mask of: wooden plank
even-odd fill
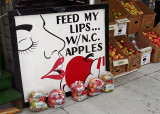
[[[0,114],[14,114],[20,112],[21,112],[21,110],[15,107],[14,107],[12,108],[11,108],[0,110]]]

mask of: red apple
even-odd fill
[[[85,82],[86,79],[90,73],[91,66],[93,62],[93,59],[88,58],[92,56],[94,56],[93,53],[90,54],[85,57],[79,56],[77,56],[71,59],[67,65],[65,73],[66,73],[65,75],[65,79],[68,86],[69,88],[71,84],[78,80],[84,82]]]
[[[123,46],[126,47],[127,46],[124,42]]]
[[[95,93],[96,90],[92,88],[90,88],[90,91],[93,93]]]
[[[154,39],[153,43],[154,42],[156,45],[158,43],[158,39]]]
[[[96,83],[95,85],[94,83],[93,88],[96,89],[97,87]]]
[[[51,102],[51,104],[55,104],[56,102],[56,100],[52,99]]]
[[[113,49],[113,46],[109,46],[109,49]]]

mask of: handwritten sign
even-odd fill
[[[131,21],[126,18],[124,19],[115,20],[118,22],[116,23],[129,23]]]
[[[109,25],[109,30],[115,30],[117,27],[117,25],[115,24],[113,25]]]
[[[113,61],[113,65],[114,67],[123,65],[128,64],[128,59],[123,59],[121,60]]]
[[[86,86],[91,78],[97,78],[107,70],[109,70],[109,60],[107,51],[108,47],[108,31],[106,28],[107,22],[107,11],[108,5],[104,4],[102,5],[94,5],[90,6],[88,5],[84,6],[66,7],[44,9],[24,10],[19,10],[20,17],[16,11],[13,11],[9,14],[11,26],[11,32],[13,48],[15,65],[16,73],[18,80],[20,78],[22,82],[16,82],[16,84],[23,84],[17,86],[19,90],[23,93],[25,102],[27,102],[28,94],[35,89],[42,90],[47,94],[54,88],[63,88],[66,92],[70,92],[70,85],[76,81],[83,81]],[[23,91],[22,91],[21,87],[23,87]]]

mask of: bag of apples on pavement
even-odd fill
[[[102,90],[105,92],[109,92],[113,91],[114,87],[114,78],[112,74],[113,73],[111,73],[107,71],[101,76],[100,75],[100,79],[104,81],[105,83],[105,84]]]
[[[48,97],[48,101],[47,102],[50,107],[54,108],[58,108],[62,106],[65,102],[65,94],[63,90],[61,89],[54,89],[49,93]]]
[[[94,79],[91,79],[88,85],[88,95],[91,96],[95,96],[100,94],[104,85],[104,82],[100,79],[96,78],[92,78]]]
[[[76,82],[70,85],[71,90],[72,94],[72,96],[73,100],[78,101],[82,101],[86,99],[87,97],[87,91],[85,90],[85,86],[82,81],[76,81]]]
[[[31,93],[29,96],[28,101],[30,105],[29,110],[32,111],[38,112],[48,109],[48,107],[46,103],[45,104],[46,95],[41,91],[37,90],[32,92]]]

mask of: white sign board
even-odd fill
[[[17,45],[21,77],[23,88],[24,99],[26,103],[29,93],[36,89],[37,90],[41,90],[47,93],[54,89],[58,89],[64,87],[65,92],[70,91],[69,85],[75,81],[82,80],[86,86],[91,78],[98,78],[106,69],[106,58],[106,54],[108,56],[106,49],[107,45],[106,40],[107,33],[106,28],[106,16],[107,11],[105,10],[106,5],[94,5],[99,8],[91,9],[95,6],[86,6],[88,10],[83,7],[82,8],[78,7],[78,11],[65,11],[65,7],[63,12],[58,12],[42,14],[33,14],[31,15],[24,13],[26,15],[20,15],[14,16],[16,33],[16,45],[14,41],[14,46]],[[12,48],[15,50],[17,48]],[[73,10],[73,6],[71,9]],[[11,35],[14,36],[14,34]]]

